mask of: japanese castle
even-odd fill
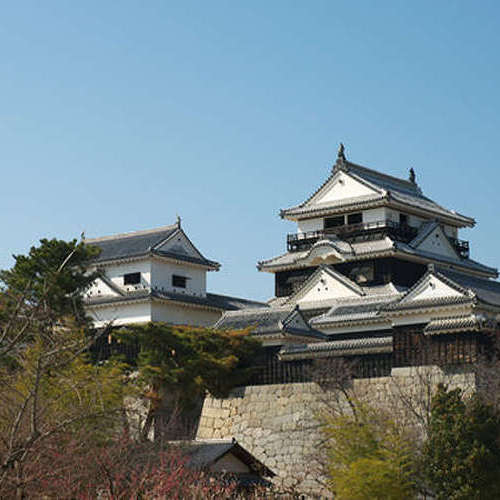
[[[87,311],[97,329],[109,324],[119,326],[133,323],[160,322],[198,326],[213,325],[224,311],[261,306],[265,304],[240,298],[207,292],[206,273],[220,270],[220,263],[206,258],[186,235],[179,216],[175,224],[148,230],[125,233],[84,240],[87,245],[99,248],[100,252],[90,267],[90,272],[99,271],[99,277],[87,291],[84,299]]]
[[[276,295],[263,306],[226,311],[216,323],[217,328],[251,328],[267,348],[267,360],[255,383],[267,383],[304,381],[304,366],[314,358],[339,357],[355,361],[358,377],[389,375],[393,369],[415,365],[451,365],[471,362],[490,345],[491,335],[497,328],[500,311],[500,283],[493,280],[499,275],[496,269],[472,260],[469,255],[469,243],[459,239],[459,229],[476,225],[474,219],[443,207],[425,196],[417,183],[414,171],[410,170],[409,179],[400,179],[348,161],[342,144],[330,175],[322,185],[301,204],[280,211],[281,218],[297,222],[297,232],[286,237],[287,253],[257,263],[258,270],[274,274]]]

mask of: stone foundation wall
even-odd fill
[[[312,494],[325,493],[321,486],[323,476],[321,469],[321,443],[323,438],[318,418],[321,412],[336,409],[347,409],[347,403],[341,392],[315,383],[294,383],[286,384],[242,387],[234,390],[227,399],[206,398],[204,404],[196,438],[205,439],[234,438],[277,474],[277,482],[294,487],[302,492]],[[424,417],[429,401],[427,388],[443,381],[450,386],[473,390],[475,386],[474,375],[465,371],[445,372],[435,367],[421,368],[403,368],[394,370],[391,377],[354,380],[348,390],[350,394],[388,410],[396,416],[407,419],[409,423],[418,427],[419,423],[413,412],[418,409]]]

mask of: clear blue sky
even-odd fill
[[[24,253],[42,237],[74,238],[83,231],[90,237],[172,224],[178,212],[189,236],[206,256],[222,263],[221,272],[209,274],[210,290],[264,300],[273,294],[273,275],[256,272],[256,262],[284,252],[286,234],[295,226],[279,219],[278,210],[301,202],[324,181],[335,158],[338,142],[344,141],[349,159],[404,178],[412,165],[425,193],[447,207],[475,217],[478,226],[461,234],[472,244],[472,257],[492,266],[500,265],[498,148],[500,127],[500,4],[496,2],[421,1],[417,2],[251,1],[154,1],[140,2],[89,0],[82,2],[3,2],[0,17],[0,110],[1,220],[0,269],[12,265],[11,253]]]

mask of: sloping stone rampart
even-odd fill
[[[300,491],[305,493],[324,492],[321,488],[322,476],[320,467],[322,434],[318,418],[320,413],[334,406],[347,408],[347,402],[338,391],[331,390],[314,383],[293,383],[287,384],[240,387],[232,391],[229,397],[224,399],[206,398],[204,404],[196,438],[205,439],[234,438],[277,474],[279,483],[296,487]],[[445,374],[439,368],[395,369],[392,377],[386,377],[354,380],[349,389],[350,393],[392,412],[399,411],[415,424],[414,417],[405,405],[421,406],[425,413],[427,386],[443,382],[451,387],[474,388],[474,375],[463,371]]]

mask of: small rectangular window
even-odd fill
[[[348,225],[354,224],[358,224],[362,223],[362,213],[355,213],[353,214],[349,214],[347,217],[347,221]]]
[[[175,287],[182,288],[186,288],[187,284],[187,277],[183,276],[176,275],[172,275],[172,286]]]
[[[404,226],[408,225],[408,215],[400,213],[399,215],[399,219],[400,225],[404,225]]]
[[[341,226],[345,225],[344,224],[344,217],[343,215],[341,216],[325,218],[324,221],[324,228],[326,229]]]
[[[134,273],[129,273],[124,275],[123,277],[123,281],[124,285],[133,285],[140,284],[141,280],[141,274],[140,272],[136,272]]]

